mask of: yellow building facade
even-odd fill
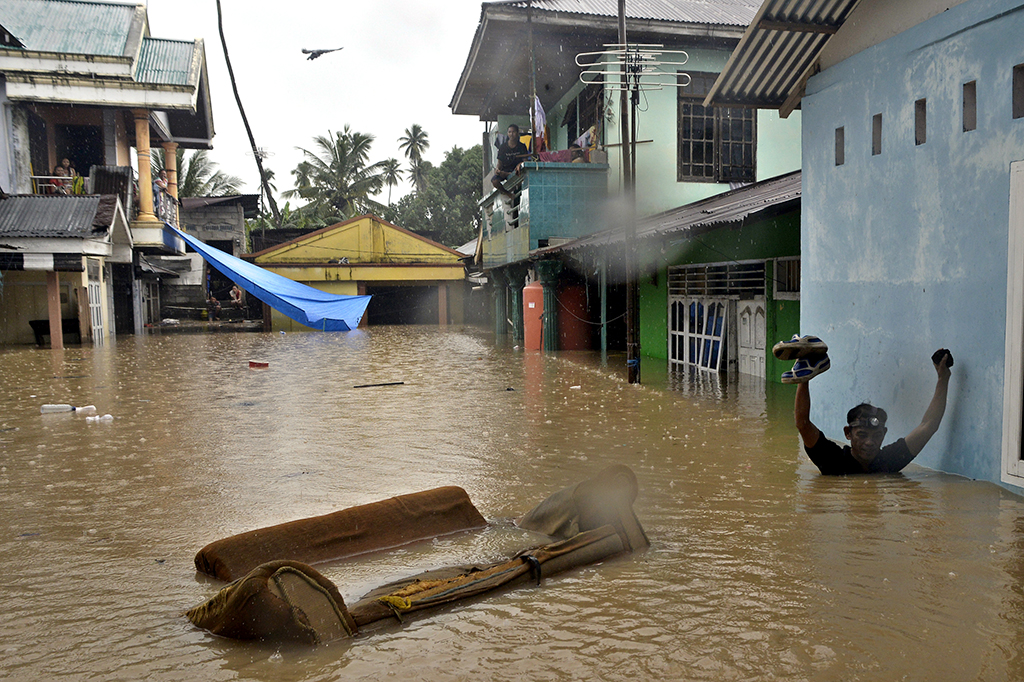
[[[247,256],[245,258],[274,273],[333,294],[373,296],[360,326],[383,324],[462,324],[466,282],[464,268],[458,252],[372,215],[362,215]],[[306,328],[273,310],[271,319],[273,330],[302,330]]]

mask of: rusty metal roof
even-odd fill
[[[24,44],[25,49],[36,51],[103,56],[125,56],[126,47],[137,13],[137,5],[108,2],[91,2],[79,0],[0,0],[0,22]]]
[[[807,79],[813,74],[818,58],[829,39],[839,30],[861,0],[765,0],[705,100],[705,105],[740,106],[780,109],[784,117],[797,106]]]
[[[632,0],[624,7],[628,18],[663,21],[726,25],[747,26],[761,4],[760,0]],[[532,9],[539,11],[611,17],[618,17],[617,0],[533,0]],[[523,8],[527,6],[526,0],[503,1],[485,4],[499,4]]]
[[[71,196],[16,195],[0,200],[0,237],[91,238],[110,227],[114,216],[108,209],[112,200],[116,204],[116,197],[95,195]]]
[[[500,115],[525,111],[524,99],[531,90],[531,73],[535,72],[542,102],[550,106],[579,84],[580,67],[574,61],[578,53],[602,50],[604,45],[618,42],[617,0],[532,0],[527,11],[527,0],[484,2],[479,23],[468,53],[466,62],[449,105],[454,113],[476,115],[482,120],[494,120]],[[626,4],[627,39],[631,42],[665,45],[670,48],[731,50],[741,37],[744,28],[757,12],[759,0],[632,0]],[[531,29],[533,50],[529,49]]]
[[[741,224],[751,219],[761,219],[795,210],[801,202],[801,171],[794,172],[749,185],[668,211],[639,220],[637,224],[637,238],[642,239],[673,235],[697,234],[728,225]],[[605,246],[625,241],[625,232],[621,227],[586,237],[561,245],[537,251],[534,255],[540,255],[583,248]]]
[[[196,48],[196,41],[185,41],[145,37],[143,41],[136,67],[135,79],[139,82],[157,84],[188,85]]]

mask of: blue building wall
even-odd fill
[[[972,0],[832,66],[809,80],[803,104],[802,332],[821,334],[829,343],[833,369],[812,382],[812,419],[828,436],[841,438],[846,411],[859,401],[871,401],[890,412],[888,441],[905,435],[919,423],[934,390],[935,378],[929,355],[940,346],[952,348],[955,359],[946,415],[939,431],[916,461],[921,465],[1000,483],[1009,184],[1009,164],[1024,157],[1024,118],[1012,119],[1012,68],[1024,61],[1024,7],[1012,0]],[[977,130],[963,132],[962,85],[977,80]],[[926,98],[927,140],[915,145],[915,100]],[[872,119],[882,114],[882,153],[872,156]],[[845,164],[835,165],[835,130],[845,130]]]

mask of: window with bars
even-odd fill
[[[690,72],[690,86],[678,88],[677,171],[677,180],[691,182],[754,182],[756,178],[756,110],[731,107],[705,107],[702,102],[718,76],[714,73]]]
[[[702,296],[731,296],[750,298],[765,294],[765,261],[752,261],[719,264],[671,266],[668,271],[669,297]]]
[[[774,293],[775,299],[788,300],[800,300],[801,262],[799,258],[785,258],[775,260]]]

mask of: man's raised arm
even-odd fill
[[[800,434],[805,447],[813,447],[817,442],[820,435],[820,430],[810,421],[810,399],[808,382],[797,384],[794,408],[794,414],[795,424]]]
[[[908,448],[912,455],[916,457],[934,434],[938,428],[944,415],[947,399],[948,385],[951,373],[950,368],[953,364],[952,354],[946,349],[940,349],[932,357],[937,375],[937,382],[933,397],[925,413],[921,423],[906,436],[905,441]]]

